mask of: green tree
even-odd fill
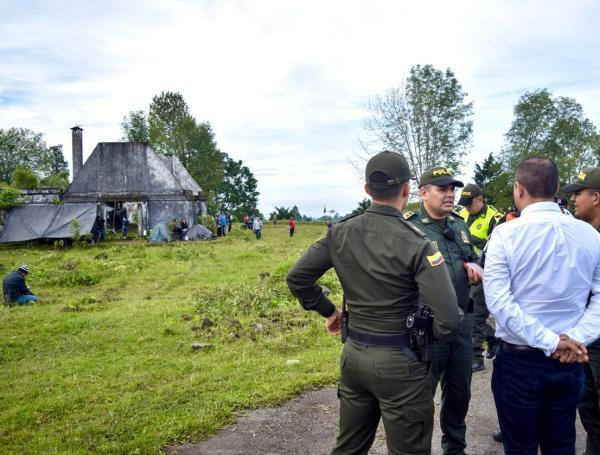
[[[63,149],[62,145],[50,146],[48,150],[49,158],[50,174],[40,180],[40,186],[55,188],[59,188],[64,191],[69,185],[69,173],[68,164],[64,157]]]
[[[4,186],[0,191],[0,208],[5,209],[11,208],[23,201],[21,198],[21,193],[18,189],[8,186]]]
[[[257,206],[258,200],[257,181],[248,167],[244,165],[241,160],[236,161],[227,156],[225,158],[225,168],[223,181],[217,188],[218,192],[217,199],[219,209],[233,213],[236,218],[241,219],[245,215],[258,212]]]
[[[505,208],[513,205],[512,186],[512,174],[504,168],[501,160],[496,159],[491,152],[486,159],[481,164],[475,163],[474,181],[483,191],[485,202],[498,208]]]
[[[161,94],[153,97],[150,107],[148,119],[149,129],[149,139],[155,150],[160,153],[166,155],[173,155],[177,156],[184,166],[187,166],[189,158],[192,153],[190,145],[191,139],[195,131],[196,125],[195,121],[189,112],[189,108],[182,95],[176,92],[161,92]]]
[[[295,219],[296,220],[300,220],[303,218],[298,209],[297,205],[294,205],[291,210],[291,214]]]
[[[582,106],[574,98],[560,97],[553,97],[551,92],[546,89],[542,89],[532,92],[526,92],[519,100],[514,109],[514,118],[510,128],[505,137],[505,142],[502,152],[503,165],[512,171],[523,158],[534,155],[551,158],[558,164],[561,183],[569,181],[585,166],[597,166],[600,153],[600,138],[592,121],[585,117]]]
[[[147,114],[142,110],[137,110],[135,111],[130,111],[123,119],[121,123],[121,129],[123,134],[122,141],[127,142],[146,143],[150,143],[148,120]]]
[[[60,174],[66,172],[68,173],[68,164],[64,157],[63,149],[63,145],[55,145],[48,148],[50,174]]]
[[[41,180],[40,185],[45,187],[54,188],[58,188],[62,190],[66,190],[69,185],[69,171],[62,171],[64,172],[54,173],[47,177]]]
[[[51,157],[47,146],[41,133],[36,133],[30,130],[22,128],[9,128],[8,130],[0,129],[0,181],[7,182],[11,181],[14,173],[19,167],[31,169],[43,177],[51,174]]]
[[[362,213],[368,209],[371,205],[371,199],[367,198],[364,198],[363,200],[359,202],[357,208],[356,208],[350,213],[353,215],[357,215]]]
[[[33,170],[27,168],[19,167],[14,171],[12,182],[14,187],[21,189],[33,189],[38,187],[39,183],[39,178]]]
[[[271,219],[275,218],[278,220],[285,220],[289,219],[292,214],[291,208],[282,206],[280,207],[275,206],[275,211],[270,214],[269,219]]]
[[[211,127],[208,122],[198,123],[191,115],[187,104],[180,93],[174,92],[164,92],[154,97],[150,106],[148,118],[149,132],[149,140],[153,147],[158,153],[177,156],[183,165],[199,184],[206,195],[210,211],[214,211],[217,207],[216,199],[218,191],[218,187],[223,181],[225,169],[225,155],[219,150]]]
[[[384,95],[373,97],[368,104],[368,114],[365,120],[365,127],[371,137],[364,144],[366,149],[374,145],[403,154],[407,159],[413,173],[417,176],[421,175],[425,170],[434,166],[445,166],[455,171],[459,169],[461,163],[460,158],[471,145],[473,105],[465,100],[467,96],[450,68],[443,71],[436,69],[431,65],[418,65],[412,67],[406,81],[398,87],[389,88]]]
[[[193,152],[186,167],[188,171],[200,185],[207,198],[210,209],[213,211],[217,208],[216,199],[219,187],[224,181],[227,155],[221,152],[218,147],[212,128],[208,122],[199,123],[191,132],[190,143]]]

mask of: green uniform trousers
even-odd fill
[[[588,347],[589,364],[584,364],[585,378],[585,382],[583,396],[578,406],[579,413],[581,421],[587,433],[586,454],[591,455],[600,455],[600,339]]]
[[[473,341],[473,361],[478,362],[483,362],[483,342],[487,341],[489,347],[489,344],[494,342],[495,334],[495,329],[487,323],[490,314],[485,303],[485,297],[482,283],[471,287],[470,296],[473,301]]]
[[[429,455],[431,450],[434,411],[431,376],[429,363],[415,361],[408,359],[401,349],[394,348],[366,346],[349,339],[344,346],[341,358],[341,377],[338,392],[340,400],[340,410],[339,433],[336,445],[332,452],[334,455],[367,454],[373,442],[380,418],[382,418],[385,429],[387,446],[389,455]]]
[[[463,454],[466,447],[466,425],[465,420],[468,410],[470,399],[472,348],[472,316],[467,313],[458,330],[448,339],[435,341],[432,366],[432,377],[435,390],[439,381],[442,391],[440,417],[440,427],[442,431],[442,446],[444,455]]]

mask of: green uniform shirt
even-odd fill
[[[442,222],[443,228],[438,220],[432,219],[422,205],[419,213],[407,212],[404,216],[408,221],[425,233],[428,239],[439,249],[443,256],[453,284],[455,289],[459,307],[464,310],[468,307],[469,299],[469,285],[467,272],[464,267],[465,262],[475,261],[477,257],[474,251],[471,237],[468,228],[462,218],[453,212],[447,215]],[[455,240],[448,240],[443,234],[444,228],[452,228],[455,233]]]
[[[389,206],[374,204],[362,214],[343,220],[330,229],[326,237],[316,242],[294,265],[287,276],[287,283],[292,293],[306,310],[314,310],[325,316],[332,315],[335,307],[315,282],[330,268],[334,267],[342,285],[349,311],[349,327],[359,331],[379,333],[396,333],[406,329],[406,317],[417,310],[420,297],[432,310],[435,316],[434,333],[437,337],[443,337],[453,332],[461,322],[462,312],[458,309],[455,292],[441,255],[419,230],[405,222],[400,212]]]

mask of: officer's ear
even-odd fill
[[[402,184],[402,190],[401,195],[404,200],[410,196],[410,182],[406,182]]]
[[[367,183],[364,184],[364,189],[366,193],[370,196],[372,196],[371,194]]]

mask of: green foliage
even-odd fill
[[[190,145],[193,150],[186,168],[199,184],[206,196],[211,212],[215,212],[217,209],[216,199],[219,185],[223,182],[225,170],[224,169],[227,155],[221,152],[217,145],[214,133],[208,121],[197,124],[191,131],[191,138]]]
[[[512,174],[504,168],[502,161],[495,158],[491,152],[486,159],[481,164],[477,163],[475,165],[474,180],[477,185],[482,188],[485,202],[498,208],[505,208],[514,205],[513,201],[512,186]]]
[[[226,211],[233,214],[238,218],[242,218],[246,215],[250,214],[257,213],[258,198],[259,192],[256,190],[257,186],[257,181],[248,167],[243,165],[242,160],[236,161],[225,155],[225,171],[223,181],[218,187],[217,191],[218,193],[217,200],[219,210]]]
[[[270,219],[285,220],[289,219],[292,215],[292,211],[288,206],[287,208],[283,206],[279,207],[275,206],[275,211],[271,213],[269,217]]]
[[[364,198],[363,200],[359,202],[357,208],[354,209],[351,213],[351,214],[355,215],[363,213],[366,210],[371,206],[371,199],[367,198]]]
[[[176,92],[163,92],[153,98],[148,115],[149,133],[149,141],[157,152],[166,155],[175,155],[201,187],[206,196],[211,210],[216,208],[215,200],[218,185],[223,181],[224,169],[224,154],[219,151],[211,126],[208,122],[198,123],[190,113],[189,108],[182,95]]]
[[[121,129],[123,134],[122,141],[127,142],[146,143],[150,143],[148,120],[146,113],[142,110],[138,110],[136,111],[130,111],[123,119],[121,123]]]
[[[31,169],[18,167],[15,171],[13,175],[13,186],[20,189],[33,189],[39,187],[39,179],[35,172],[34,173]]]
[[[70,222],[69,225],[69,229],[71,236],[76,244],[77,243],[81,240],[81,224],[77,218],[73,218]]]
[[[52,158],[48,148],[43,139],[43,135],[24,128],[12,128],[8,129],[0,129],[0,181],[11,181],[15,172],[19,167],[31,169],[43,176],[50,174]]]
[[[0,208],[5,209],[11,208],[17,205],[22,202],[21,196],[21,192],[17,189],[9,186],[6,186],[0,190]]]
[[[213,217],[209,215],[198,216],[198,223],[202,225],[208,229],[215,235],[216,235],[217,229],[216,223],[214,217]]]
[[[402,85],[388,89],[384,96],[376,96],[368,103],[368,116],[365,121],[365,127],[372,136],[375,143],[387,150],[395,151],[404,155],[407,159],[414,175],[420,176],[427,168],[443,165],[456,171],[460,168],[462,155],[471,144],[473,107],[471,102],[466,102],[467,95],[451,70],[441,71],[430,65],[412,67],[409,75]]]
[[[62,190],[66,190],[69,185],[69,171],[62,171],[64,172],[55,173],[41,180],[41,186],[52,188],[58,188]]]
[[[551,92],[546,89],[542,89],[526,93],[520,98],[514,109],[514,117],[511,127],[505,136],[505,142],[502,152],[503,165],[512,172],[521,160],[532,155],[547,157],[555,161],[559,170],[561,184],[570,181],[584,166],[597,166],[600,154],[600,137],[592,121],[585,117],[582,106],[574,98],[560,97],[553,97]]]
[[[68,182],[69,173],[68,164],[64,157],[63,149],[62,145],[50,146],[48,150],[49,160],[49,166],[51,175],[60,174],[65,174]]]

